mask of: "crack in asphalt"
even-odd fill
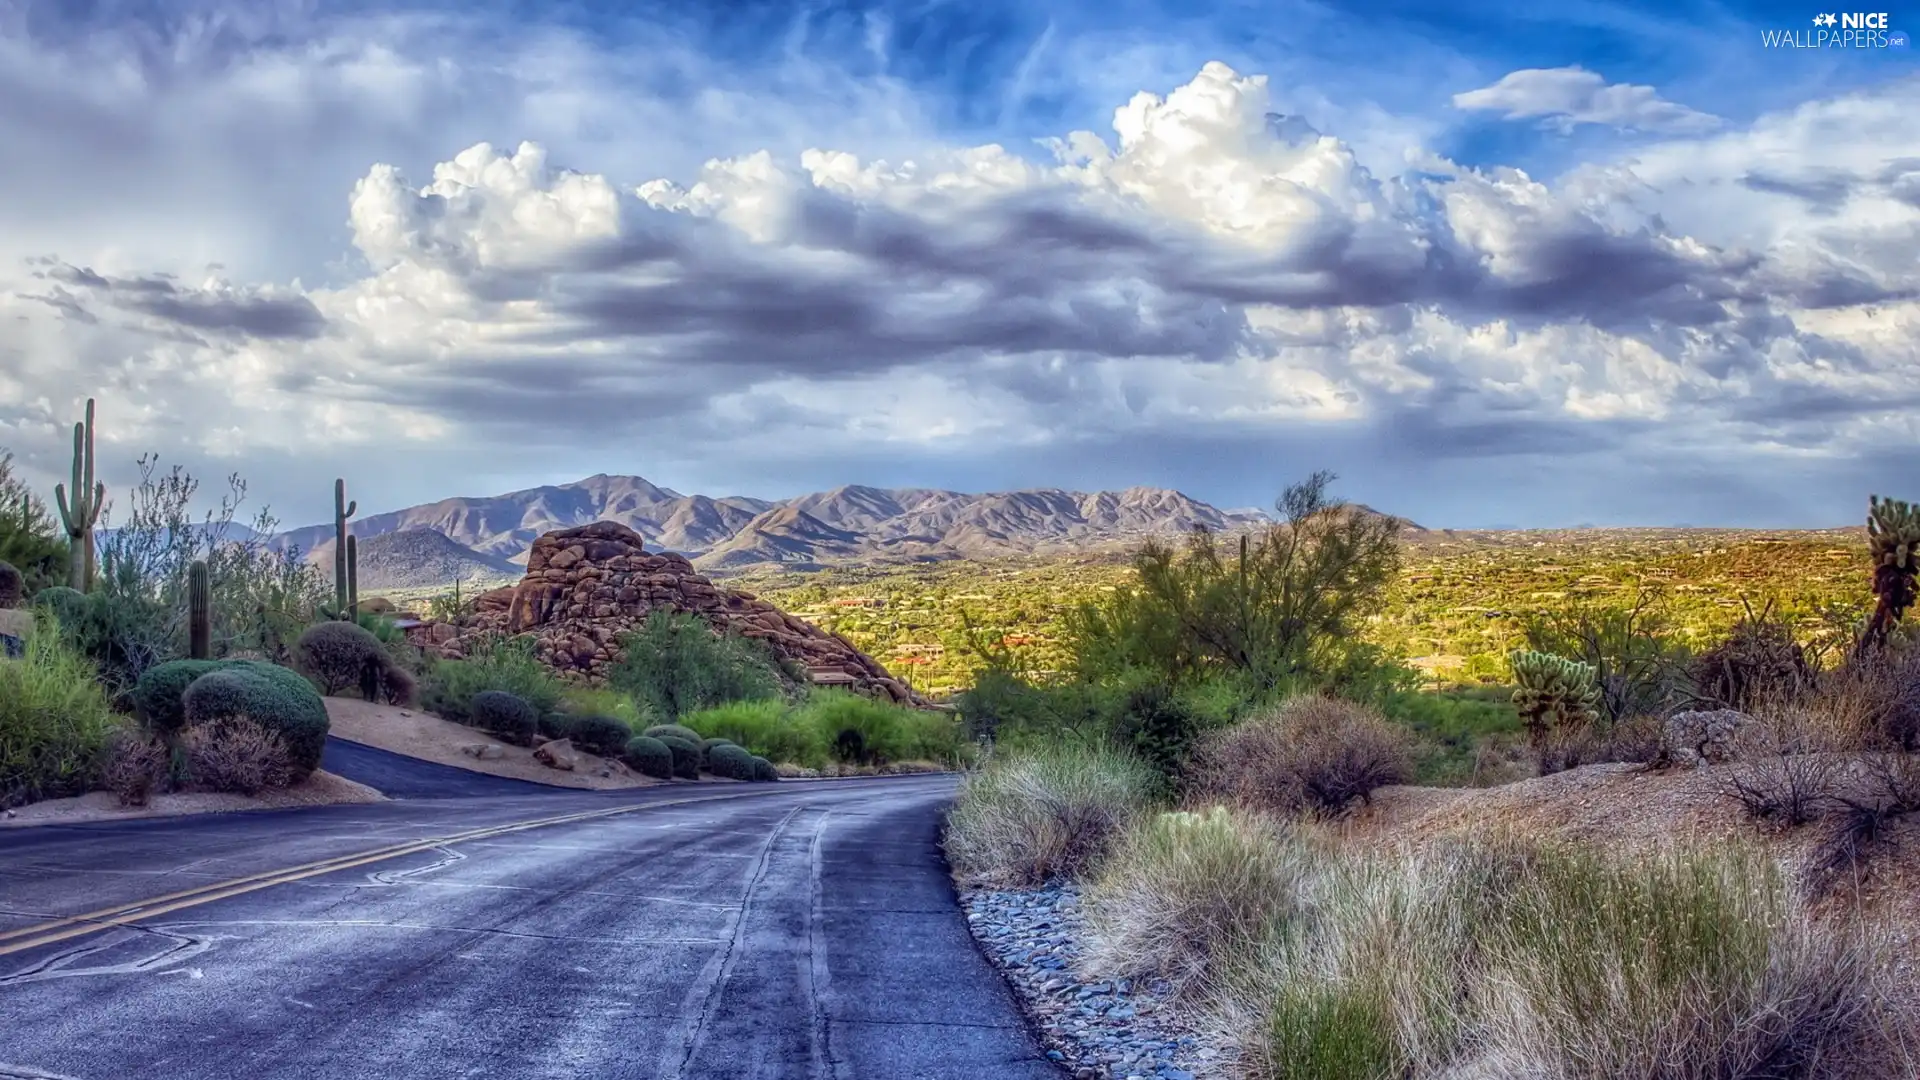
[[[776,823],[761,846],[755,867],[749,878],[727,939],[717,958],[706,967],[687,1000],[700,1000],[699,1014],[687,1028],[679,1061],[670,1063],[671,1071],[661,1080],[679,1080],[685,1073],[702,1044],[716,1006],[731,973],[743,939],[747,931],[754,898],[772,865],[774,848],[793,820],[808,808],[805,803],[793,808]]]
[[[826,830],[825,825],[833,810],[824,810],[817,821],[809,850],[809,909],[807,930],[810,1020],[812,1028],[811,1069],[813,1077],[837,1080],[838,1068],[831,1051],[831,1025],[825,1011],[823,992],[830,983],[830,976],[820,938],[824,921],[823,908],[824,891],[822,878],[823,862],[821,852]]]
[[[172,931],[164,927],[129,924],[108,924],[121,931],[57,953],[32,966],[0,977],[0,986],[18,985],[58,978],[69,978],[98,975],[137,974],[156,970],[207,951],[213,946],[210,939]],[[100,954],[145,936],[157,937],[172,943],[167,949],[141,960],[89,967],[75,968],[70,965],[84,958]],[[105,922],[101,920],[81,920],[87,922]]]

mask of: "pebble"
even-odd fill
[[[1032,890],[968,890],[960,895],[967,921],[985,955],[1000,968],[1048,1049],[1045,1055],[1077,1080],[1221,1080],[1231,1055],[1203,1044],[1167,1015],[1169,986],[1157,980],[1143,984],[1127,979],[1081,982],[1075,971],[1085,930],[1077,889],[1067,884]]]

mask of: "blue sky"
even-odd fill
[[[374,509],[628,471],[682,490],[778,497],[850,482],[963,488],[1173,486],[1222,505],[1266,504],[1287,481],[1327,466],[1348,495],[1438,525],[1625,523],[1825,524],[1857,518],[1869,490],[1910,497],[1920,289],[1920,140],[1909,120],[1920,97],[1911,49],[1763,49],[1762,30],[1811,29],[1816,8],[1784,4],[885,3],[820,5],[0,3],[0,188],[0,320],[0,442],[48,484],[62,468],[63,428],[89,395],[101,398],[103,469],[122,486],[145,449],[211,477],[238,468],[292,522],[322,516],[331,476],[346,473]]]

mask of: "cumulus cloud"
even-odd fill
[[[1719,127],[1720,119],[1661,98],[1652,86],[1609,83],[1599,74],[1574,65],[1560,68],[1515,70],[1488,87],[1454,94],[1452,101],[1456,109],[1495,112],[1510,120],[1541,119],[1568,131],[1582,123],[1655,132],[1706,132]]]
[[[506,484],[633,468],[685,489],[733,489],[796,474],[915,483],[1075,483],[1108,466],[1204,491],[1225,447],[1337,448],[1346,470],[1390,484],[1449,462],[1656,460],[1664,448],[1703,468],[1760,452],[1840,458],[1916,433],[1888,405],[1909,396],[1920,317],[1911,242],[1920,226],[1912,160],[1867,144],[1864,124],[1820,176],[1781,171],[1779,149],[1808,131],[1806,118],[1769,116],[1740,131],[1680,135],[1557,178],[1424,156],[1396,176],[1365,168],[1348,140],[1280,112],[1266,78],[1212,63],[1170,92],[1116,102],[1108,132],[1071,131],[1026,148],[870,139],[717,154],[679,171],[529,141],[452,143],[424,170],[392,157],[365,159],[324,198],[290,200],[275,217],[345,224],[323,280],[223,271],[153,262],[152,247],[43,236],[0,300],[15,335],[1,350],[0,442],[54,452],[59,420],[92,392],[112,408],[111,440],[263,461],[304,483],[308,460],[416,465],[374,470],[395,504]],[[1525,115],[1693,131],[1649,90],[1521,72],[1455,103]],[[1267,476],[1222,500],[1260,503],[1284,477]],[[1833,115],[1892,113],[1899,105],[1867,94]],[[1196,470],[1185,479],[1157,474],[1156,446]],[[904,461],[937,475],[895,476]]]

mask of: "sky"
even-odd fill
[[[1869,493],[1920,498],[1920,56],[1897,35],[1920,11],[1826,48],[1819,6],[1577,0],[1550,3],[1066,0],[703,4],[0,0],[0,446],[44,489],[67,474],[72,422],[98,398],[98,470],[123,499],[144,452],[210,481],[236,471],[286,525],[326,520],[339,475],[366,513],[618,472],[683,491],[779,498],[851,483],[962,489],[1174,487],[1222,507],[1269,506],[1285,485],[1327,468],[1339,494],[1441,528],[1637,525],[1827,526],[1859,521]]]

